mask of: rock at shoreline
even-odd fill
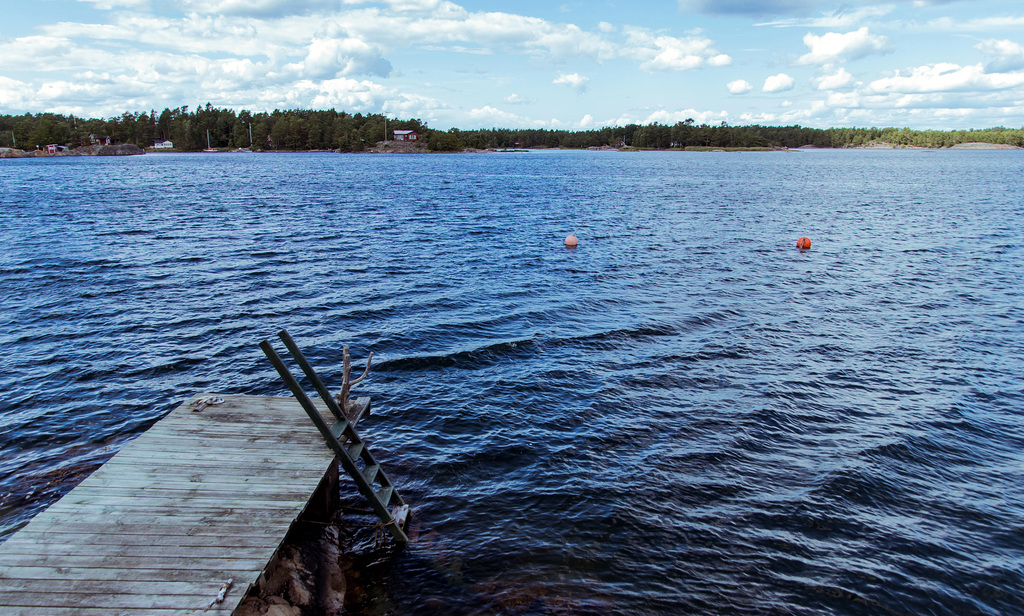
[[[252,589],[234,612],[235,616],[301,616],[305,614],[339,614],[344,612],[346,577],[341,565],[342,557],[339,545],[339,527],[331,523],[325,526],[299,522],[288,535],[275,560],[276,565],[267,572],[267,578],[261,586]]]
[[[0,148],[0,158],[26,158],[44,156],[48,156],[46,153],[34,150],[26,151],[14,148]]]
[[[105,146],[96,145],[80,147],[73,150],[60,152],[52,154],[39,150],[30,150],[26,151],[13,148],[0,148],[0,158],[27,158],[73,156],[128,156],[145,154],[144,150],[134,145],[126,144],[127,145]]]
[[[367,152],[386,153],[421,153],[427,151],[427,145],[425,141],[408,142],[400,141],[389,141],[383,142],[378,142],[371,148],[367,148]]]
[[[981,142],[966,142],[953,145],[951,149],[1022,149],[1018,147],[1006,144],[997,144]]]
[[[135,145],[128,144],[114,146],[98,145],[86,146],[77,148],[71,151],[69,155],[84,156],[120,156],[141,155],[145,153],[144,150]]]

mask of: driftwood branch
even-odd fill
[[[367,378],[370,368],[373,356],[372,351],[369,355],[364,372],[361,376],[353,381],[351,378],[351,360],[348,346],[343,348],[343,381],[341,390],[336,397],[337,403],[346,414],[350,408],[349,394],[352,387],[360,383]]]

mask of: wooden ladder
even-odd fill
[[[404,527],[409,514],[409,508],[384,472],[335,399],[326,388],[286,330],[281,330],[278,335],[335,418],[330,427],[273,348],[269,340],[262,341],[259,345],[341,462],[342,467],[351,475],[359,490],[370,502],[373,509],[396,541],[403,544],[408,540]]]

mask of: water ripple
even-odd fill
[[[714,154],[539,152],[474,156],[259,155],[242,157],[148,156],[124,160],[7,161],[0,177],[0,282],[0,389],[0,541],[183,400],[198,391],[276,395],[287,393],[255,344],[286,326],[328,383],[337,382],[342,346],[351,346],[357,365],[373,350],[375,368],[358,393],[374,397],[374,413],[364,430],[415,512],[418,541],[399,555],[374,549],[372,529],[355,523],[350,546],[368,580],[349,606],[352,613],[455,614],[1024,614],[1024,386],[1023,203],[1019,152],[835,152]],[[801,253],[792,244],[802,234],[813,238],[814,249]],[[575,251],[561,245],[569,231],[582,238]],[[362,508],[359,496],[342,490],[347,503]]]

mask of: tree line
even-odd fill
[[[484,149],[626,147],[645,149],[723,148],[794,148],[804,146],[839,148],[864,146],[881,142],[896,146],[940,148],[967,142],[982,142],[1024,147],[1024,130],[1001,127],[953,131],[913,130],[906,128],[841,128],[819,129],[798,126],[741,126],[697,124],[691,118],[673,125],[657,123],[574,131],[541,129],[434,130],[418,119],[392,119],[380,114],[351,114],[335,110],[279,110],[256,113],[217,108],[208,103],[192,110],[188,106],[140,113],[127,112],[112,118],[85,118],[49,113],[0,116],[0,146],[32,149],[50,144],[71,146],[89,145],[106,136],[115,144],[133,144],[146,149],[158,141],[171,141],[178,151],[198,151],[209,147],[293,151],[330,150],[356,153],[392,137],[394,130],[416,130],[431,151],[457,151],[466,148]]]

